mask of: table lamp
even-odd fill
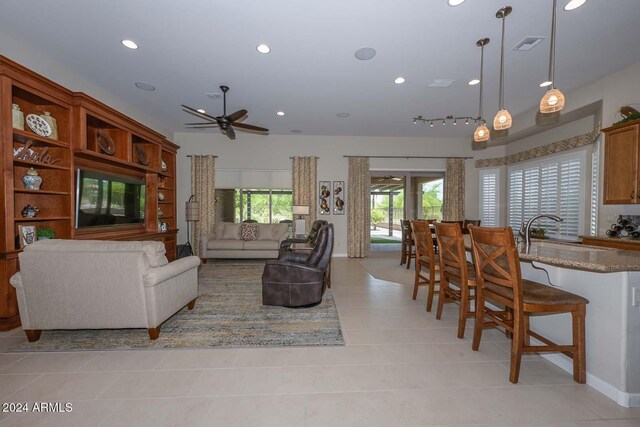
[[[309,206],[305,205],[292,205],[293,216],[298,215],[299,217],[295,221],[295,231],[296,235],[306,235],[306,224],[303,216],[309,214],[310,210]]]

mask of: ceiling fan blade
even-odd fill
[[[202,126],[187,126],[188,129],[200,129],[217,128],[218,126],[213,124],[212,125]]]
[[[243,123],[235,123],[232,125],[242,131],[246,131],[259,133],[264,134],[268,134],[269,130],[269,129],[252,125]]]
[[[246,116],[247,116],[247,110],[243,109],[242,109],[233,113],[226,117],[232,122],[233,122],[237,121]]]
[[[226,134],[229,139],[234,140],[236,139],[235,131],[234,131],[233,127],[230,126],[226,131]]]
[[[205,125],[209,126],[210,125],[217,126],[217,123],[207,122],[195,122],[191,123],[185,123],[185,126],[196,126]]]
[[[218,118],[215,117],[204,113],[202,113],[193,108],[181,104],[182,108],[183,106],[183,111],[184,111],[197,117],[207,120],[217,122]]]

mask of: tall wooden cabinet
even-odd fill
[[[178,146],[165,139],[162,135],[144,126],[115,110],[82,93],[75,93],[5,58],[0,55],[0,129],[2,165],[0,200],[2,204],[0,235],[0,330],[8,330],[21,325],[14,290],[8,279],[19,269],[18,258],[21,248],[19,233],[22,227],[34,226],[38,229],[52,229],[58,239],[158,240],[164,242],[169,260],[175,259],[177,230],[175,197],[176,179],[175,168]],[[76,174],[78,168],[138,179],[146,184],[144,223],[102,227],[75,228],[75,214]],[[44,116],[47,112],[56,120],[57,137],[40,136],[29,128],[26,119],[28,115]],[[40,189],[29,189],[22,179],[32,167],[43,180]],[[19,108],[24,118],[24,129],[16,128],[13,122],[13,108]],[[39,210],[35,217],[23,216],[23,211],[29,205]],[[109,154],[103,150],[105,137],[113,143],[113,153]]]
[[[639,120],[608,128],[603,130],[605,134],[605,152],[603,204],[640,204],[640,137],[640,120]]]

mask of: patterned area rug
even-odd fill
[[[32,343],[26,342],[10,350],[16,352],[87,350],[107,350],[173,348],[245,347],[282,346],[338,346],[345,345],[334,300],[330,288],[326,293],[321,304],[310,308],[294,309],[262,305],[261,294],[261,276],[265,262],[227,261],[202,265],[199,275],[199,297],[194,310],[189,311],[185,308],[166,321],[162,326],[159,338],[155,341],[150,341],[146,329],[82,330],[67,330],[43,331],[40,341]]]

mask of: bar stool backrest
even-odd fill
[[[448,281],[461,285],[468,283],[469,276],[463,237],[459,223],[455,222],[453,223],[435,223],[435,229],[439,247],[440,265],[441,271],[444,271]]]
[[[430,264],[435,263],[435,253],[433,244],[433,240],[431,228],[432,221],[428,220],[412,220],[413,237],[416,249],[416,258],[427,257]]]
[[[469,226],[478,287],[484,292],[486,283],[509,288],[513,291],[513,300],[516,307],[522,305],[522,281],[519,256],[511,227],[479,227]]]

